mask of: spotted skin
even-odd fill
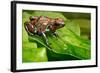
[[[28,34],[29,35],[33,35],[37,34],[38,35],[42,35],[44,38],[47,44],[49,45],[48,42],[48,40],[45,33],[48,32],[46,30],[48,29],[50,31],[55,35],[56,35],[56,30],[61,28],[65,26],[64,21],[62,18],[55,18],[55,19],[47,17],[48,16],[30,16],[29,19],[29,21],[26,21],[24,24],[24,26]]]

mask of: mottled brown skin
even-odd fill
[[[60,18],[56,18],[56,19],[51,20],[53,21],[51,26],[50,24],[50,28],[49,28],[52,32],[56,32],[56,30],[65,26],[64,24],[64,20]]]
[[[42,16],[40,16],[36,24],[35,25],[37,29],[37,32],[41,33],[42,32],[46,32],[46,28],[49,26],[50,22],[50,18]]]
[[[40,17],[36,16],[33,16],[35,17],[31,16],[29,19],[30,21],[29,22],[25,22],[24,25],[25,28],[28,34],[31,35],[37,34],[38,35],[43,35],[43,36],[46,41],[46,43],[48,43],[45,33],[47,28],[48,30],[49,28],[49,32],[50,31],[56,35],[55,33],[57,29],[59,29],[63,27],[64,27],[64,20],[62,18],[58,18],[54,19],[44,16],[38,16]]]

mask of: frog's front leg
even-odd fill
[[[49,45],[48,40],[44,32],[42,32],[43,38],[44,38],[47,45]]]
[[[57,32],[55,31],[56,32],[52,32],[55,37],[57,38],[59,36]]]

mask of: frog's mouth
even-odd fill
[[[66,26],[65,25],[65,23],[64,22],[59,25],[62,27]]]
[[[65,26],[64,22],[60,23],[55,25],[59,28],[61,28]]]

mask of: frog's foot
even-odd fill
[[[35,34],[31,33],[28,33],[29,36],[33,36]]]
[[[59,37],[58,33],[57,32],[53,32],[53,34],[56,38]]]
[[[35,33],[31,33],[28,29],[26,25],[25,28],[27,32],[27,33],[29,36],[33,36],[34,34]]]

